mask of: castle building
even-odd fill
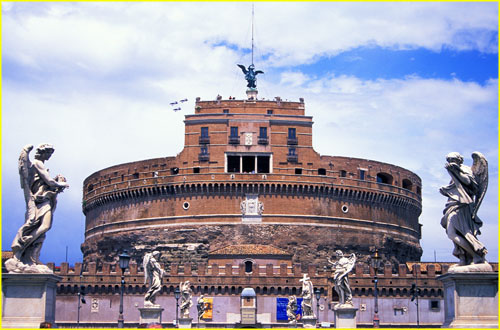
[[[161,251],[160,263],[166,271],[156,303],[163,307],[161,326],[173,327],[176,316],[174,292],[181,282],[190,281],[194,301],[203,294],[210,305],[210,316],[199,322],[196,327],[233,327],[242,321],[243,313],[240,304],[244,292],[255,292],[256,320],[262,327],[288,327],[283,302],[292,294],[300,298],[303,274],[309,275],[320,297],[314,309],[322,326],[332,326],[334,318],[333,306],[338,300],[327,259],[339,248],[346,254],[357,253],[357,263],[350,277],[354,306],[359,309],[355,322],[362,327],[372,326],[374,317],[374,277],[378,276],[379,319],[382,326],[415,326],[417,321],[422,325],[435,327],[444,324],[443,286],[435,277],[446,273],[449,263],[420,263],[421,249],[420,245],[421,181],[416,174],[398,166],[371,160],[337,156],[321,156],[313,148],[312,117],[305,115],[305,101],[258,100],[256,89],[249,88],[247,99],[196,100],[194,114],[185,116],[185,142],[183,150],[176,156],[143,160],[114,166],[95,172],[84,181],[83,210],[86,217],[85,240],[82,245],[85,263],[49,265],[61,279],[57,289],[56,306],[56,324],[61,327],[109,327],[115,325],[120,303],[120,283],[122,272],[117,263],[118,254],[126,249],[133,258],[125,275],[124,315],[127,328],[141,326],[138,308],[143,307],[146,290],[142,258],[147,251]],[[376,249],[382,255],[383,263],[377,270],[370,266],[370,257]],[[419,306],[413,303],[412,283],[420,287]],[[83,288],[88,304],[80,305],[78,300]],[[189,314],[196,319],[197,310],[194,303]]]
[[[139,264],[146,251],[160,249],[165,263],[200,263],[206,261],[210,252],[231,245],[252,244],[269,245],[287,252],[294,263],[326,265],[326,258],[333,255],[336,248],[348,253],[356,253],[361,261],[367,261],[376,247],[387,260],[395,264],[420,260],[421,250],[419,242],[421,230],[418,218],[421,212],[421,180],[416,174],[399,166],[371,160],[318,154],[313,147],[313,118],[305,114],[305,103],[302,98],[297,102],[285,101],[278,97],[273,100],[258,100],[254,89],[246,100],[224,99],[219,96],[213,101],[196,100],[194,114],[185,116],[185,146],[177,156],[151,159],[117,165],[95,172],[84,181],[83,210],[86,217],[85,241],[82,245],[85,262],[115,261],[119,250],[126,249]]]

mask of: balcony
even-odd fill
[[[208,136],[200,136],[199,139],[199,144],[210,144],[210,137]]]
[[[297,163],[298,161],[298,155],[296,154],[287,154],[287,161],[293,163]]]
[[[198,160],[201,162],[209,161],[209,153],[200,153],[198,156]]]
[[[288,145],[297,145],[298,143],[298,139],[295,137],[288,137],[287,142]]]
[[[240,137],[238,136],[229,136],[228,139],[229,144],[236,144],[234,145],[240,144]]]
[[[263,137],[259,136],[258,139],[258,144],[261,145],[268,145],[269,141],[267,136]]]

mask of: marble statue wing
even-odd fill
[[[238,68],[239,66],[245,75],[247,72],[247,70],[244,65],[238,64],[237,63]]]
[[[20,185],[24,192],[24,195],[27,208],[27,215],[25,221],[32,219],[35,215],[35,206],[30,187],[30,176],[32,175],[31,170],[32,164],[29,158],[29,152],[33,149],[33,145],[26,145],[22,150],[18,162],[18,168],[20,176]]]
[[[350,257],[348,259],[348,264],[346,266],[346,274],[352,271],[355,265],[357,259],[355,254],[353,252]]]
[[[149,280],[151,271],[150,269],[149,262],[152,255],[152,253],[146,253],[144,256],[143,261],[144,277],[145,275],[144,283],[147,284],[148,280]]]
[[[475,195],[475,202],[474,209],[472,214],[472,218],[475,219],[479,208],[485,195],[487,189],[488,183],[488,163],[486,159],[482,153],[476,151],[472,153],[473,163],[472,168],[471,168],[478,186],[477,191]]]

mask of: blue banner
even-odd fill
[[[288,298],[277,298],[276,304],[277,308],[276,315],[277,321],[284,321],[288,320],[287,313],[286,315],[286,310],[288,302]]]
[[[287,298],[276,298],[276,307],[277,305],[276,315],[277,321],[287,321],[288,317],[286,311],[289,299]],[[302,309],[301,305],[303,299],[301,298],[297,298],[297,310],[296,312],[297,316],[297,320],[300,320],[302,316]]]

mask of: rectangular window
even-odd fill
[[[243,173],[255,173],[255,156],[243,156],[242,159],[242,167]]]
[[[259,137],[262,138],[266,138],[267,136],[267,127],[260,127],[259,133]]]
[[[322,168],[319,168],[318,171],[318,175],[326,175],[326,169]]]
[[[347,172],[344,170],[340,170],[340,177],[346,177],[347,176]]]
[[[440,309],[440,301],[436,300],[432,300],[429,302],[429,306],[431,310],[435,311],[439,311]]]
[[[230,127],[230,136],[233,137],[238,137],[238,127]]]
[[[193,173],[198,174],[196,173],[200,173],[200,167],[193,167]]]
[[[291,139],[295,139],[296,137],[296,128],[288,128],[288,138]]]
[[[223,109],[223,113],[227,114],[228,112],[229,114],[229,109]]]
[[[257,173],[269,173],[270,171],[270,156],[257,156]]]
[[[240,156],[227,156],[227,171],[231,173],[239,173],[240,171]]]
[[[201,137],[205,137],[204,138],[208,137],[208,127],[201,127]]]
[[[289,155],[296,155],[296,149],[293,147],[289,148],[288,156]]]
[[[359,171],[359,179],[361,180],[365,180],[365,170],[361,169]]]
[[[302,169],[300,168],[295,168],[295,174],[302,174]]]
[[[267,113],[268,115],[272,115],[273,114],[273,110],[267,110]]]
[[[203,155],[209,154],[208,153],[208,148],[206,147],[201,147],[200,153]]]

